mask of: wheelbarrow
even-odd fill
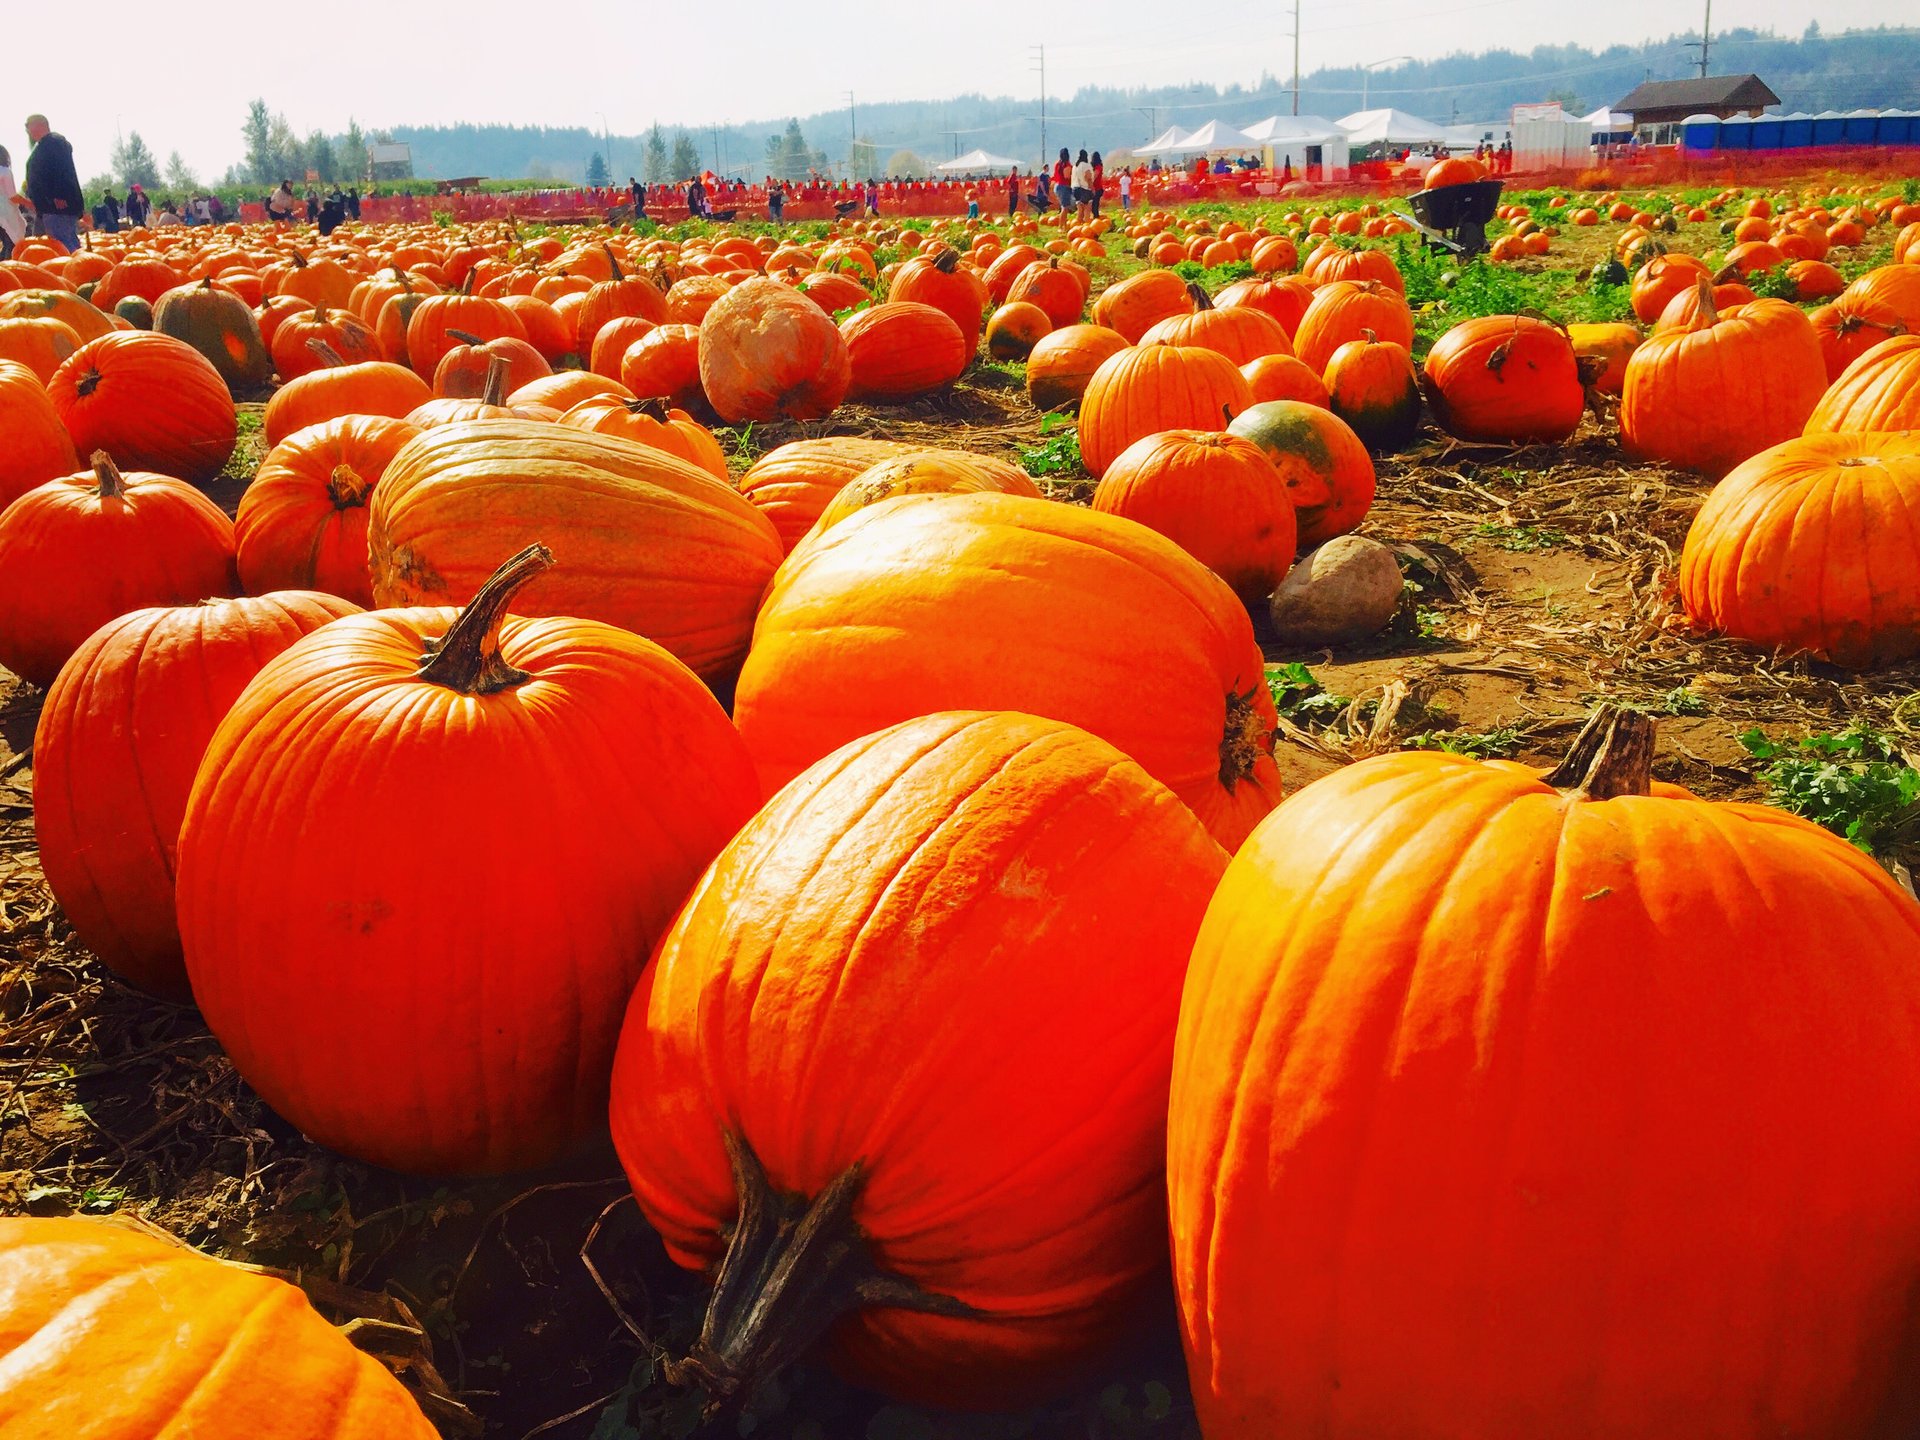
[[[1486,248],[1486,227],[1494,218],[1504,183],[1497,178],[1416,191],[1409,198],[1412,216],[1403,215],[1421,234],[1428,249],[1442,249],[1456,255],[1473,256]]]

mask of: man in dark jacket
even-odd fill
[[[78,221],[85,212],[84,196],[76,174],[71,145],[64,137],[52,131],[45,115],[35,114],[27,118],[26,131],[33,148],[27,160],[25,192],[38,214],[42,231],[71,252],[79,248]]]

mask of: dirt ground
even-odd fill
[[[39,693],[0,677],[0,1212],[136,1214],[209,1251],[297,1271],[338,1316],[363,1312],[394,1320],[417,1335],[391,1357],[448,1434],[607,1439],[696,1433],[699,1402],[656,1377],[659,1359],[691,1338],[704,1300],[698,1280],[675,1270],[639,1219],[606,1146],[549,1173],[445,1186],[371,1170],[309,1145],[251,1096],[191,1009],[155,1003],[119,985],[76,945],[39,877],[32,832],[30,751]],[[1497,752],[1550,764],[1596,700],[1626,700],[1664,712],[1656,772],[1715,797],[1759,798],[1738,732],[1754,726],[1798,734],[1861,722],[1899,732],[1920,665],[1863,676],[1689,636],[1669,595],[1681,539],[1708,486],[1692,476],[1622,464],[1609,421],[1592,417],[1570,446],[1523,450],[1461,445],[1429,431],[1418,449],[1380,465],[1380,497],[1364,531],[1394,546],[1420,592],[1395,632],[1337,652],[1283,650],[1260,622],[1272,663],[1304,662],[1325,691],[1353,701],[1289,725],[1279,752],[1291,788],[1362,755],[1423,739],[1477,737]],[[737,1432],[799,1437],[1184,1436],[1194,1432],[1168,1303],[1144,1323],[1138,1345],[1071,1400],[1032,1417],[962,1420],[889,1407],[805,1366]],[[950,394],[890,412],[846,410],[827,429],[926,439],[1011,456],[1040,441],[1039,422],[1007,372],[980,368]],[[733,440],[739,463],[803,431],[782,427]],[[252,432],[223,497],[231,504],[258,446]],[[1090,493],[1083,480],[1058,487],[1070,499]]]

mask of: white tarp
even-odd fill
[[[1383,108],[1355,112],[1339,119],[1338,124],[1347,134],[1351,147],[1363,147],[1383,142],[1391,146],[1423,146],[1448,142],[1448,135],[1441,127],[1397,109]]]
[[[1318,115],[1289,115],[1269,117],[1242,128],[1242,132],[1251,139],[1262,143],[1298,140],[1318,144],[1334,138],[1346,139],[1346,133],[1334,122]]]
[[[981,149],[976,149],[936,167],[940,172],[960,173],[1002,172],[1017,166],[1021,163],[1014,159],[991,154]]]
[[[1189,133],[1176,126],[1171,126],[1158,136],[1133,152],[1137,156],[1150,156],[1179,153]]]
[[[1190,134],[1175,147],[1177,151],[1188,153],[1210,153],[1226,151],[1249,151],[1259,148],[1259,143],[1250,135],[1224,122],[1216,120],[1208,122]]]
[[[1588,119],[1563,115],[1556,118],[1516,119],[1512,127],[1514,168],[1523,171],[1586,167],[1591,160],[1592,127]]]
[[[1350,161],[1348,136],[1336,123],[1322,116],[1308,115],[1271,117],[1244,128],[1244,133],[1261,143],[1264,165],[1278,177],[1290,166],[1295,178],[1339,179],[1346,175]],[[1317,177],[1309,167],[1317,167]]]
[[[1609,107],[1603,106],[1584,117],[1595,135],[1616,134],[1630,132],[1633,127],[1633,117],[1628,113],[1611,110]]]

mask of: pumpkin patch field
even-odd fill
[[[1067,219],[524,225],[215,226],[95,236],[75,255],[29,239],[0,268],[0,1434],[9,1440],[774,1437],[779,1440],[1911,1439],[1920,1425],[1920,187],[1834,174],[1763,188],[1507,192],[1484,254],[1429,248],[1398,197],[1304,195]]]

